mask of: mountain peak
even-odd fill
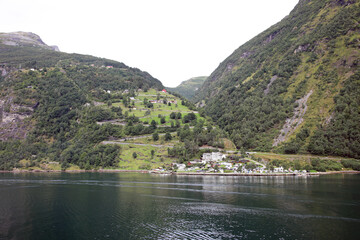
[[[27,46],[40,47],[46,49],[55,51],[59,51],[59,48],[56,46],[50,46],[46,45],[38,35],[31,32],[27,32],[17,31],[19,32],[1,33],[0,34],[0,43],[7,45],[14,46]]]

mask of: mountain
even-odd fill
[[[37,34],[18,32],[16,33],[0,33],[0,169],[10,169],[18,164],[20,159],[26,159],[37,164],[41,161],[47,159],[69,163],[74,159],[74,154],[79,157],[81,153],[85,154],[95,153],[100,154],[106,150],[112,157],[106,160],[109,167],[116,156],[110,154],[118,151],[117,146],[97,146],[98,143],[110,136],[119,136],[123,134],[120,126],[101,127],[96,125],[96,120],[109,119],[123,116],[121,109],[117,107],[105,109],[99,107],[100,104],[111,106],[113,102],[129,102],[129,97],[140,91],[146,91],[151,88],[156,89],[163,89],[162,83],[147,73],[135,68],[131,68],[122,63],[111,60],[78,54],[69,54],[57,51],[52,47],[46,45]]]
[[[60,51],[58,47],[56,46],[49,46],[44,43],[39,36],[33,33],[27,32],[13,32],[9,33],[0,33],[0,43],[5,45],[14,46],[25,46],[36,47],[49,50]]]
[[[180,96],[175,96],[163,90],[161,82],[147,73],[135,68],[131,68],[122,63],[106,59],[77,54],[69,54],[55,51],[44,44],[38,36],[31,33],[14,34],[1,34],[0,55],[0,170],[34,170],[38,171],[61,170],[125,169],[140,170],[162,168],[171,169],[174,162],[183,162],[199,158],[204,151],[212,151],[217,148],[232,149],[234,145],[226,138],[226,134],[217,127],[208,119],[198,113],[193,103]]]
[[[203,76],[199,76],[201,77],[195,77],[185,81],[181,82],[182,83],[178,86],[174,88],[166,88],[171,91],[179,94],[190,100],[195,96],[195,92],[200,88],[207,77]]]
[[[360,4],[358,0],[300,0],[292,12],[281,21],[258,35],[237,49],[219,65],[207,79],[197,93],[196,100],[206,114],[210,115],[217,124],[228,133],[238,148],[252,149],[259,151],[275,151],[289,153],[307,153],[335,155],[360,158],[360,91]]]

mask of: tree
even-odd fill
[[[151,127],[155,130],[157,126],[157,124],[155,120],[152,120],[151,123]]]
[[[245,168],[249,170],[252,170],[256,168],[256,164],[252,162],[250,162],[246,164]]]
[[[147,102],[146,107],[149,108],[153,108],[153,103],[149,102]]]
[[[165,141],[169,141],[172,140],[172,137],[170,133],[168,131],[165,135]]]
[[[155,152],[154,150],[151,150],[151,158],[153,159]]]
[[[137,157],[137,153],[135,152],[134,151],[132,155],[135,160]]]
[[[161,117],[160,121],[162,125],[163,124],[166,122],[166,121],[165,117]]]
[[[185,115],[183,119],[183,123],[186,123],[196,120],[196,115],[194,113],[190,113],[186,115]]]
[[[111,111],[115,113],[116,113],[117,117],[121,118],[122,116],[122,108],[120,107],[113,107],[115,106],[111,107]]]
[[[154,141],[158,141],[159,139],[159,134],[157,133],[153,133],[152,137]]]
[[[175,119],[176,117],[176,113],[175,112],[171,112],[170,117],[170,119]]]
[[[243,158],[247,157],[245,149],[243,147],[240,149],[241,157]]]

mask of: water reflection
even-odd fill
[[[164,176],[145,174],[123,173],[85,173],[77,174],[55,173],[23,174],[1,173],[0,178],[0,239],[155,239],[232,239],[241,238],[264,239],[294,238],[303,239],[329,239],[338,237],[351,238],[358,236],[360,223],[360,200],[359,189],[360,179],[359,175],[327,176],[312,178],[286,177],[235,177],[213,176],[178,176],[174,175]]]

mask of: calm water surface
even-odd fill
[[[210,176],[168,176],[132,173],[23,173],[19,174],[9,173],[0,173],[0,239],[157,239],[360,239],[360,175],[337,175],[314,177],[232,177]]]

